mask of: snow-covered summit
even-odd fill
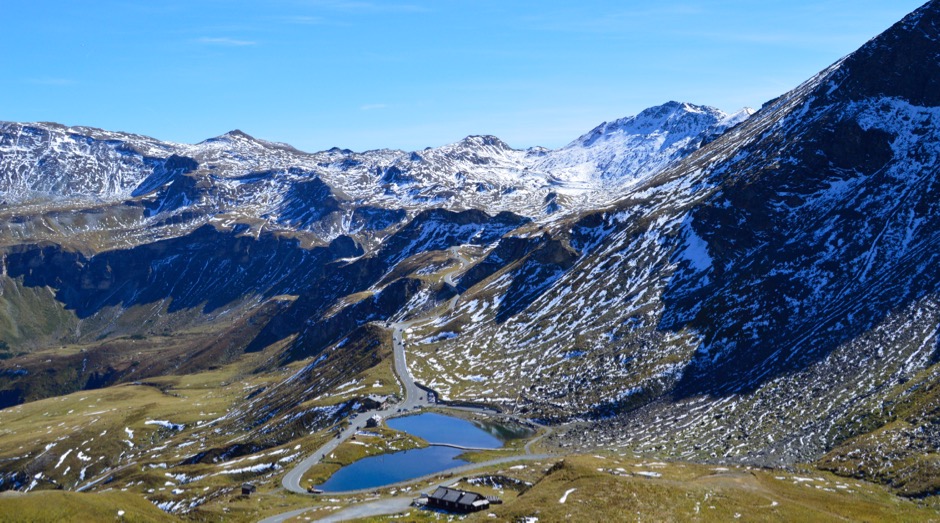
[[[742,123],[751,117],[756,111],[755,109],[748,107],[744,107],[738,111],[727,116],[719,122],[719,127],[723,129],[728,129]]]
[[[489,147],[501,150],[509,150],[512,148],[496,136],[488,135],[469,135],[458,143],[466,147]]]
[[[535,166],[537,170],[549,173],[563,184],[589,191],[599,185],[605,186],[612,182],[631,185],[661,170],[673,162],[683,158],[698,148],[709,138],[746,119],[752,112],[745,110],[729,115],[715,108],[671,101],[663,105],[647,109],[634,116],[603,123],[564,147],[546,154]]]
[[[64,197],[114,202],[155,193],[183,175],[199,181],[201,206],[220,212],[235,211],[274,221],[295,184],[314,177],[359,205],[416,212],[433,207],[483,210],[494,213],[510,211],[536,218],[545,214],[545,202],[559,194],[567,196],[551,207],[553,211],[573,211],[616,196],[620,190],[685,157],[720,132],[747,117],[749,112],[727,115],[717,109],[674,101],[645,110],[637,115],[605,123],[556,151],[538,147],[525,150],[514,149],[496,136],[474,134],[452,144],[412,152],[384,149],[359,153],[338,148],[316,153],[301,152],[290,145],[256,138],[237,129],[192,145],[169,143],[137,135],[49,124],[0,124],[0,196],[9,203]]]
[[[235,129],[217,137],[209,138],[191,147],[198,148],[219,148],[242,149],[248,148],[285,149],[300,152],[290,145],[282,142],[274,142],[261,139],[255,137],[238,129]]]
[[[693,134],[698,134],[706,127],[714,125],[724,119],[727,115],[720,110],[709,107],[671,101],[662,105],[646,109],[636,115],[619,119],[612,122],[604,122],[586,134],[580,137],[571,144],[589,147],[599,140],[609,140],[618,136],[636,135],[678,134],[682,136]]]

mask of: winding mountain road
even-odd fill
[[[416,384],[407,364],[403,333],[417,323],[436,319],[436,315],[403,322],[390,323],[387,327],[392,328],[394,368],[402,387],[403,401],[391,407],[370,413],[353,415],[350,419],[350,425],[335,438],[322,446],[291,469],[282,479],[282,486],[288,491],[300,494],[307,494],[306,490],[301,484],[301,479],[308,470],[335,450],[339,445],[351,437],[364,425],[364,419],[375,414],[387,419],[417,409],[434,405],[426,393]],[[459,247],[450,247],[449,252],[459,260],[459,266],[444,275],[444,282],[452,287],[456,285],[453,279],[454,275],[462,271],[471,262],[460,252]],[[451,309],[456,298],[450,304]]]
[[[388,327],[392,329],[394,368],[402,387],[403,401],[383,410],[352,415],[350,425],[331,440],[292,468],[282,479],[282,485],[286,490],[299,494],[309,494],[300,482],[305,474],[313,465],[318,463],[364,426],[365,419],[376,414],[386,419],[404,414],[413,410],[435,405],[421,388],[417,386],[407,364],[403,334],[415,324],[437,319],[434,315],[403,322],[389,323]],[[397,513],[406,510],[411,505],[412,495],[398,496],[355,505],[330,515],[318,521],[327,522]],[[399,487],[431,479],[438,476],[461,473],[510,462],[548,459],[556,456],[549,454],[532,454],[531,446],[549,433],[550,429],[540,426],[545,432],[525,445],[525,455],[510,456],[479,463],[471,463],[382,487]],[[444,282],[455,288],[453,277],[471,262],[459,252],[458,246],[448,250],[459,259],[460,266],[444,275]],[[260,523],[280,523],[320,507],[313,506],[284,513],[264,519]],[[333,495],[352,495],[373,492],[376,488],[361,490],[329,493]],[[492,414],[490,410],[459,406],[459,410]],[[453,309],[459,296],[450,300],[449,309]]]
[[[366,419],[376,414],[386,419],[411,411],[432,405],[427,396],[415,383],[407,367],[402,334],[407,327],[407,324],[397,323],[390,326],[393,330],[394,360],[395,371],[402,385],[404,398],[402,402],[383,410],[356,414],[350,417],[350,425],[340,433],[338,437],[331,440],[322,446],[291,469],[282,479],[282,485],[286,490],[300,494],[306,494],[307,490],[301,485],[301,480],[305,473],[314,465],[318,463],[331,453],[342,443],[354,435],[359,430],[364,427]]]

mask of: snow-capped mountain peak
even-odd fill
[[[731,122],[739,123],[752,114],[746,110],[730,115],[711,107],[671,101],[663,105],[649,108],[636,115],[604,123],[562,148],[546,155],[537,165],[538,170],[550,173],[554,177],[567,183],[569,187],[589,187],[599,184],[634,184],[693,152],[707,140],[731,126]]]
[[[458,142],[458,144],[467,147],[491,147],[500,150],[511,150],[511,147],[496,136],[488,135],[471,135]]]
[[[282,198],[292,187],[295,176],[270,178],[263,184],[243,182],[247,179],[259,180],[258,173],[296,171],[306,173],[301,178],[318,177],[326,184],[364,204],[381,208],[418,210],[443,205],[493,212],[510,211],[536,218],[543,215],[546,198],[555,193],[579,196],[554,209],[570,211],[617,196],[621,187],[634,183],[685,157],[720,132],[747,117],[747,112],[729,116],[714,108],[670,101],[632,116],[605,123],[560,149],[531,148],[519,151],[493,135],[472,135],[452,144],[411,152],[382,149],[360,153],[336,148],[310,155],[287,144],[262,140],[237,129],[192,145],[176,144],[130,134],[46,124],[5,124],[0,129],[0,193],[9,203],[46,196],[113,201],[150,194],[184,172],[174,167],[179,161],[200,181],[201,196],[178,200],[213,205],[204,198],[216,198],[223,209],[232,201],[255,203],[240,203],[235,211],[257,213],[259,217],[276,216]],[[107,156],[107,161],[93,161],[89,156]],[[169,167],[165,164],[170,157],[176,158]],[[159,208],[178,209],[176,204]]]
[[[757,112],[755,109],[749,107],[745,107],[736,112],[728,115],[719,122],[719,126],[724,129],[728,129],[737,125],[745,121]]]
[[[249,141],[257,141],[255,138],[239,129],[234,129],[219,136],[207,139],[199,143],[201,144],[225,141],[229,142],[242,140]]]
[[[580,137],[568,146],[580,145],[586,147],[590,147],[599,141],[614,139],[619,135],[675,134],[675,133],[700,135],[705,129],[727,118],[726,114],[715,108],[671,101],[662,105],[646,109],[636,115],[601,124],[590,132]]]
[[[268,141],[254,137],[238,129],[236,129],[216,137],[210,138],[189,147],[190,151],[209,150],[225,150],[245,152],[250,151],[262,152],[270,149],[285,150],[301,153],[290,145],[285,143]]]

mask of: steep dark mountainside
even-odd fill
[[[542,417],[618,416],[572,434],[584,441],[697,458],[780,464],[812,458],[867,427],[869,412],[892,409],[885,398],[905,395],[937,382],[938,232],[937,198],[940,112],[924,91],[940,74],[939,4],[931,2],[855,53],[788,94],[768,103],[757,114],[674,166],[630,190],[619,203],[577,219],[546,225],[547,234],[580,254],[570,267],[541,265],[532,254],[512,258],[486,281],[476,278],[446,319],[422,332],[417,351],[428,358],[416,373],[447,395],[509,403]],[[500,321],[512,291],[530,286],[538,297]],[[892,58],[900,53],[932,58],[910,68]],[[936,438],[936,425],[926,423],[921,429]],[[543,269],[539,278],[527,277],[533,265]]]
[[[237,405],[186,437],[194,448],[173,458],[194,468],[284,445],[347,417],[370,390],[398,391],[391,369],[391,329],[403,324],[410,373],[443,400],[469,401],[558,426],[545,441],[562,448],[609,448],[685,460],[787,466],[812,460],[839,474],[880,481],[909,496],[932,496],[940,486],[940,416],[936,404],[940,363],[940,1],[931,1],[851,55],[758,110],[728,116],[715,109],[673,102],[600,126],[559,150],[515,150],[493,136],[471,136],[453,145],[413,152],[332,150],[311,154],[235,131],[195,145],[172,144],[138,136],[50,124],[0,124],[0,392],[0,407],[116,385],[169,387],[161,376],[219,374],[239,364],[243,374],[221,381]],[[59,474],[43,453],[0,457],[0,488],[31,488],[30,476]],[[126,466],[143,453],[132,447],[103,456],[95,473]],[[72,487],[85,480],[83,471],[55,481]]]

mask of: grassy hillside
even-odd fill
[[[613,457],[602,458],[579,456],[562,461],[516,501],[492,510],[501,521],[515,521],[521,517],[536,516],[541,521],[696,521],[940,521],[940,514],[894,496],[879,486],[841,479],[833,475],[809,472],[805,475],[743,468],[711,467],[691,464],[661,463]],[[493,520],[483,514],[473,517],[475,521]],[[568,491],[565,503],[560,501]]]
[[[26,494],[6,493],[0,496],[0,523],[46,522],[71,523],[84,523],[100,521],[118,521],[130,523],[150,523],[178,521],[138,495],[124,492],[113,492],[89,494],[61,491],[41,491]]]
[[[900,495],[916,498],[936,497],[940,490],[940,365],[934,365],[909,381],[897,384],[877,411],[856,414],[866,433],[849,439],[832,450],[819,461],[820,467],[840,475],[873,481],[887,485]]]
[[[457,487],[503,498],[506,503],[465,518],[469,522],[530,522],[547,523],[567,521],[760,521],[806,521],[923,522],[940,521],[940,512],[897,497],[881,486],[842,478],[810,469],[800,473],[733,467],[714,467],[684,463],[668,463],[609,455],[605,456],[568,456],[544,471],[539,463],[504,468],[489,477],[498,484],[461,480]],[[396,521],[423,522],[453,520],[450,516],[428,511],[413,509],[405,515],[368,518],[359,521],[372,523]],[[507,477],[535,483],[529,488],[514,486]]]

